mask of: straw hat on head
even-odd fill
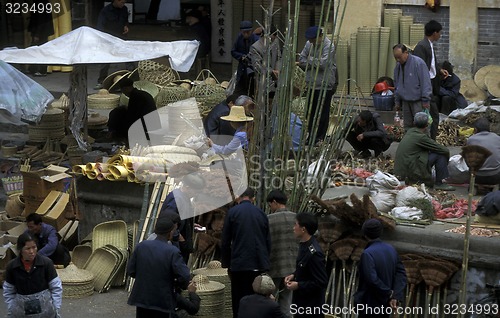
[[[118,90],[121,86],[121,83],[125,80],[131,80],[133,83],[133,81],[129,76],[131,72],[130,71],[126,71],[128,72],[122,75],[118,75],[113,78],[113,83],[109,88],[109,90],[110,92]]]
[[[484,90],[488,89],[487,88],[485,82],[485,78],[488,72],[496,70],[500,70],[500,66],[498,65],[488,65],[481,68],[475,73],[474,77],[474,81],[478,87]]]
[[[463,80],[461,83],[460,93],[468,100],[472,102],[485,100],[487,96],[486,95],[485,91],[478,87],[475,82],[474,80]]]
[[[107,76],[102,83],[102,88],[106,89],[109,91],[111,86],[115,83],[115,78],[118,76],[120,78],[124,75],[128,74],[131,72],[127,70],[119,70]]]
[[[496,97],[500,97],[500,69],[498,70],[494,70],[487,73],[485,77],[485,82],[488,92],[492,95]]]
[[[223,120],[237,122],[244,122],[253,121],[253,117],[248,116],[246,115],[244,106],[236,106],[236,105],[231,107],[229,115],[220,117]]]

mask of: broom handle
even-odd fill
[[[470,178],[470,181],[468,197],[468,206],[466,218],[466,227],[464,243],[464,252],[463,256],[462,269],[461,284],[459,296],[459,304],[466,304],[466,300],[467,286],[466,282],[467,280],[468,262],[469,246],[471,222],[471,216],[472,202],[473,192],[475,184],[475,175],[472,171]],[[459,318],[463,316],[461,312],[459,312],[458,317]]]

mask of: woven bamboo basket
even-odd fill
[[[200,105],[200,112],[204,113],[211,110],[214,106],[226,99],[225,89],[218,85],[208,84],[203,82],[196,85],[191,89],[190,94],[191,97],[195,97],[197,101]]]
[[[112,109],[119,106],[119,102],[120,96],[116,94],[111,94],[105,89],[100,89],[97,94],[88,95],[87,101],[89,109]]]
[[[5,206],[5,210],[8,216],[11,218],[17,217],[21,215],[24,209],[25,205],[24,200],[22,197],[22,193],[20,193],[10,194],[6,202]]]
[[[11,177],[7,177],[1,178],[2,183],[4,190],[8,196],[9,195],[10,195],[23,192],[24,185],[22,176],[9,176]]]
[[[158,94],[156,98],[156,102],[157,108],[160,108],[166,106],[171,103],[172,103],[189,98],[189,91],[185,88],[180,86],[174,85],[168,85],[163,87],[162,87]]]
[[[342,260],[348,260],[358,242],[354,239],[347,238],[335,242],[331,245],[334,249],[336,255]]]
[[[83,268],[85,264],[88,260],[90,257],[92,253],[92,247],[90,242],[87,243],[75,246],[72,252],[71,258],[74,265],[78,267],[79,268]]]
[[[232,317],[231,287],[231,282],[229,277],[227,268],[223,268],[220,261],[213,260],[208,263],[207,267],[197,269],[193,271],[193,275],[202,275],[207,276],[210,280],[215,281],[221,283],[225,285],[224,293],[225,303],[224,309],[222,317],[226,317],[228,318]]]
[[[1,146],[1,149],[3,157],[7,157],[6,158],[14,156],[17,152],[18,151],[18,147],[15,145],[10,144],[6,144]]]
[[[47,139],[54,140],[61,140],[65,135],[65,119],[64,110],[57,108],[48,108],[42,117],[37,125],[29,125],[28,130],[29,140],[35,142],[46,142]]]
[[[72,263],[63,269],[58,269],[56,270],[62,282],[63,290],[63,298],[73,298],[73,299],[86,297],[92,295],[94,291],[94,276],[89,270],[80,269]]]
[[[149,60],[148,60],[138,62],[138,68],[139,78],[153,83],[162,87],[167,85],[175,80],[179,80],[180,76],[176,71],[169,67],[165,65]]]
[[[127,224],[122,220],[115,220],[101,223],[95,226],[93,230],[92,250],[94,251],[99,248],[108,244],[114,246],[118,248],[122,248],[126,250],[128,247],[128,235]]]
[[[95,250],[92,254],[87,262],[83,268],[93,273],[95,277],[94,284],[94,290],[100,293],[106,291],[106,285],[114,271],[116,266],[118,265],[120,261],[116,254],[113,253],[107,249],[101,247]]]
[[[197,293],[201,300],[201,304],[200,309],[196,316],[199,317],[220,317],[221,312],[224,312],[225,308],[225,302],[224,291],[225,287],[224,284],[214,281],[210,281],[208,277],[204,275],[195,275],[192,280],[196,283],[197,287]]]
[[[306,113],[305,115],[306,108],[307,97],[300,97],[292,100],[291,107],[291,111],[304,121],[306,118]]]

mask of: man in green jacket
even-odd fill
[[[434,190],[452,191],[456,189],[442,182],[448,177],[448,161],[450,154],[448,149],[444,146],[439,144],[428,136],[426,132],[428,124],[428,115],[423,112],[418,112],[414,117],[414,126],[407,131],[399,145],[396,153],[394,171],[395,175],[408,182],[413,183],[418,183],[423,182],[427,185],[434,185]],[[432,178],[431,169],[434,165],[436,173],[435,183],[432,182]]]

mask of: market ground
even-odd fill
[[[122,318],[135,317],[135,307],[128,306],[126,303],[128,296],[127,292],[121,288],[115,288],[106,293],[93,295],[82,299],[64,299],[61,314],[62,317],[72,317],[77,318],[102,316],[111,318],[118,317]],[[185,39],[187,33],[184,27],[173,27],[169,28],[159,25],[134,25],[131,29],[131,38],[135,39],[146,40],[170,41],[178,39]],[[45,77],[33,78],[54,94],[56,98],[62,93],[67,91],[70,85],[68,73],[55,72]],[[231,64],[212,64],[211,70],[220,81],[229,80],[231,73]],[[329,189],[324,197],[329,198],[347,195],[353,192],[360,193],[367,188],[340,187],[342,188]],[[97,79],[98,71],[98,65],[88,65],[88,94],[96,93],[93,89]],[[467,188],[464,186],[457,188],[456,194],[461,197],[465,197],[467,193]],[[0,300],[0,316],[6,317],[6,310],[4,302]],[[386,153],[393,156],[397,148],[397,143],[393,143]],[[188,78],[193,79],[196,75],[192,73],[181,74],[181,78]],[[450,147],[450,153],[455,154],[460,152],[460,147]],[[112,65],[110,72],[117,70],[122,69],[124,65]],[[16,136],[20,138],[25,138],[22,136]],[[349,148],[346,143],[345,148]],[[13,134],[9,134],[11,138]]]

